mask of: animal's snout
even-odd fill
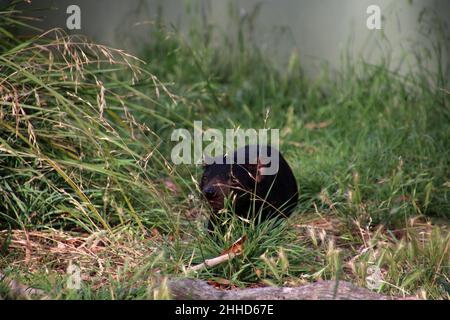
[[[212,199],[216,196],[217,192],[216,188],[212,186],[206,186],[202,191],[206,198],[208,199]]]

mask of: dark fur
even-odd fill
[[[223,164],[217,163],[206,165],[203,174],[200,185],[203,194],[209,203],[213,211],[213,215],[209,219],[208,230],[212,231],[214,223],[217,224],[218,212],[224,208],[224,199],[231,194],[235,195],[233,204],[235,213],[240,216],[246,218],[252,217],[252,213],[261,214],[261,221],[265,220],[272,217],[286,217],[290,215],[297,204],[298,200],[298,187],[294,176],[288,164],[278,150],[269,146],[268,151],[269,158],[275,152],[279,153],[279,169],[277,174],[273,175],[261,175],[261,165],[257,164],[250,164],[248,159],[249,149],[248,145],[244,147],[246,156],[244,164],[236,164],[238,150],[232,155],[234,159],[234,164],[226,164],[226,157],[221,157]],[[255,210],[253,212],[253,202],[255,206]],[[258,222],[259,218],[254,221]]]

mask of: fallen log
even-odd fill
[[[47,299],[48,297],[44,291],[39,289],[33,288],[22,284],[15,280],[7,278],[1,271],[0,273],[0,283],[2,283],[9,289],[9,293],[12,297],[22,299],[32,299],[33,297],[37,297],[41,299]]]
[[[178,300],[405,300],[416,299],[413,297],[398,297],[386,296],[372,291],[368,289],[359,287],[347,281],[321,281],[297,287],[265,287],[244,289],[222,290],[214,288],[204,281],[192,279],[180,279],[176,280],[170,280],[168,283],[169,291],[173,299]]]
[[[409,296],[403,297],[395,297],[382,295],[364,288],[358,287],[350,282],[342,281],[321,281],[297,287],[265,287],[244,289],[222,290],[217,289],[202,280],[190,279],[173,279],[168,281],[168,286],[171,297],[176,300],[412,300],[418,298]],[[4,274],[0,273],[0,281],[10,288],[10,294],[15,297],[21,299],[49,299],[48,295],[42,290],[33,288],[22,284],[14,280],[6,278]]]

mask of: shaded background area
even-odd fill
[[[208,41],[214,41],[220,37],[226,37],[236,42],[242,29],[247,44],[254,45],[268,55],[273,57],[280,67],[286,66],[293,53],[300,57],[302,65],[309,74],[313,73],[322,62],[328,62],[332,68],[340,68],[343,54],[357,55],[372,63],[378,63],[387,53],[391,54],[391,69],[400,66],[399,70],[409,70],[415,66],[412,59],[408,59],[408,55],[417,45],[432,50],[436,38],[449,40],[450,1],[442,0],[403,0],[399,1],[385,0],[374,1],[368,0],[326,0],[322,1],[304,0],[263,1],[253,0],[189,0],[185,1],[173,0],[132,0],[128,1],[110,0],[89,1],[85,0],[43,0],[22,4],[21,8],[39,18],[35,24],[43,29],[57,27],[66,29],[67,7],[71,4],[77,4],[81,10],[81,30],[75,32],[90,36],[96,41],[124,49],[133,53],[138,53],[146,43],[152,40],[152,28],[161,21],[170,30],[177,30],[186,35],[193,26],[203,28]],[[383,17],[382,30],[369,30],[366,26],[367,15],[366,10],[371,3],[379,6]],[[448,57],[445,52],[440,61],[431,58],[426,65],[431,71],[437,68],[440,62],[445,67],[448,75]]]

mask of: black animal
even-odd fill
[[[231,196],[235,214],[245,218],[257,217],[256,222],[265,220],[274,217],[288,217],[298,202],[298,187],[294,176],[288,164],[279,151],[272,147],[268,146],[263,149],[258,145],[247,145],[235,151],[234,154],[213,159],[212,164],[205,165],[204,172],[201,180],[200,187],[204,196],[210,205],[213,211],[208,224],[208,230],[212,231],[219,220],[219,213],[224,207],[224,199]],[[266,174],[272,163],[271,161],[267,163],[268,159],[273,159],[278,155],[278,171],[273,174]],[[250,159],[251,153],[252,148],[256,148],[256,159]],[[233,157],[233,163],[226,163],[229,156]],[[237,157],[240,152],[246,157]]]

